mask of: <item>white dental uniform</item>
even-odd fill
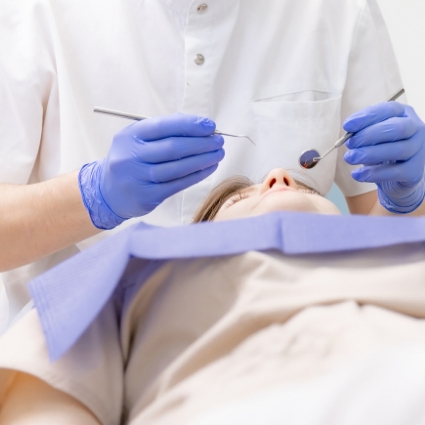
[[[301,171],[296,160],[305,149],[314,148],[323,153],[336,141],[342,131],[341,123],[349,114],[366,106],[386,99],[401,86],[398,69],[387,31],[375,0],[62,0],[3,0],[0,10],[0,182],[20,184],[39,182],[78,169],[84,164],[105,157],[114,133],[132,122],[123,119],[93,114],[93,107],[98,106],[151,116],[181,112],[211,117],[221,131],[249,135],[256,143],[256,148],[246,140],[226,138],[226,157],[212,176],[199,184],[168,199],[144,220],[152,224],[169,226],[187,223],[207,193],[225,178],[235,174],[243,174],[258,182],[274,166]],[[313,170],[294,176],[324,193],[336,182],[346,196],[355,196],[372,190],[376,186],[357,183],[350,176],[351,167],[343,161],[341,149],[325,159]],[[95,238],[30,265],[3,275],[12,318],[29,299],[26,289],[26,281],[92,242]]]

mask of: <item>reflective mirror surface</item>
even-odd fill
[[[299,159],[299,164],[302,168],[307,169],[311,169],[315,167],[318,163],[320,161],[316,160],[313,159],[317,158],[321,158],[319,152],[313,149],[306,151],[302,153]]]

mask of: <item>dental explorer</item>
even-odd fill
[[[124,112],[113,110],[103,108],[95,107],[94,112],[100,113],[117,116],[120,117],[139,121],[144,120],[149,118],[151,117]],[[237,138],[245,138],[249,140],[254,146],[256,146],[254,142],[249,136],[243,135],[236,135],[222,132],[218,130],[214,130],[214,134],[232,137]]]
[[[325,158],[329,154],[334,150],[338,148],[344,144],[348,139],[354,135],[354,133],[347,133],[342,137],[334,144],[332,148],[325,153],[321,157],[318,151],[313,149],[305,151],[301,155],[299,159],[299,164],[302,168],[307,169],[311,169],[315,167],[321,159]],[[405,89],[403,88],[396,93],[387,100],[387,102],[396,101],[399,97],[405,93]]]

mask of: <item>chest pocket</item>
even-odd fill
[[[273,168],[280,167],[296,172],[294,177],[313,186],[322,193],[327,193],[331,186],[334,179],[337,156],[335,152],[324,159],[320,166],[303,173],[298,164],[298,159],[302,152],[308,149],[315,149],[322,154],[332,146],[338,138],[340,131],[341,95],[323,100],[290,100],[278,98],[256,101],[252,103],[255,124],[255,141],[257,145],[258,159],[264,169],[264,174]]]

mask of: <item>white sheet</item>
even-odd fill
[[[136,273],[133,287],[135,294],[121,323],[112,300],[73,348],[55,364],[49,364],[45,342],[34,309],[0,339],[0,394],[15,369],[31,373],[81,401],[106,425],[117,425],[124,410],[129,425],[155,424],[159,425],[195,423],[209,420],[207,415],[228,415],[228,406],[250,403],[263,414],[265,407],[259,404],[264,394],[272,401],[277,388],[277,398],[287,395],[285,402],[297,411],[292,389],[309,395],[297,413],[301,416],[306,408],[317,409],[317,380],[328,382],[324,402],[328,409],[325,413],[348,421],[354,405],[350,401],[356,371],[351,365],[377,353],[389,353],[398,347],[425,343],[425,246],[420,244],[359,252],[310,256],[285,256],[281,254],[251,252],[236,257],[173,261],[167,263],[151,276],[142,287],[138,287]],[[395,388],[391,396],[398,399],[400,374],[392,376],[394,361],[389,361],[377,372],[373,391],[384,400],[388,391]],[[370,389],[369,378],[358,379],[359,398],[356,402],[365,415],[374,411],[367,408],[368,398],[359,397]],[[410,411],[416,415],[416,400],[408,393],[405,406],[392,405],[399,412]],[[345,397],[347,408],[342,414],[339,410],[339,397]],[[368,370],[375,373],[373,364],[359,370],[366,378]],[[406,360],[412,369],[411,376],[416,377],[414,363]],[[387,376],[393,386],[386,385],[381,376]],[[346,375],[338,371],[348,366]]]
[[[264,424],[271,425],[353,425],[425,425],[425,345],[409,345],[379,352],[309,381],[281,385],[253,396],[206,413],[192,421],[187,425],[233,425],[237,424],[252,425]]]

